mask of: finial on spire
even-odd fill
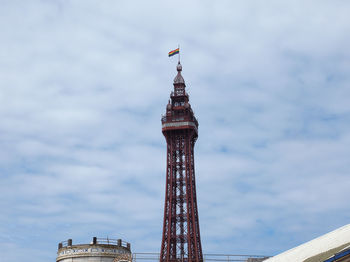
[[[177,71],[180,72],[182,71],[182,66],[179,60],[177,67]]]
[[[177,65],[177,71],[178,71],[177,75],[174,80],[174,84],[185,84],[185,82],[181,74],[182,68],[182,64],[181,66],[180,60]]]

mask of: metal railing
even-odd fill
[[[126,248],[130,250],[130,243],[126,242],[121,239],[113,239],[106,237],[108,238],[101,238],[93,237],[93,241],[89,244],[94,244],[108,245],[112,245]],[[86,244],[75,244],[73,245],[73,243],[72,239],[68,239],[68,240],[60,242],[58,246],[59,249],[65,247],[74,246],[79,245],[88,245]]]
[[[101,238],[97,238],[96,241],[97,239],[96,243],[99,244],[115,245],[120,246],[126,247],[130,249],[130,244],[127,242],[120,239]]]
[[[256,255],[252,255],[220,254],[204,254],[203,262],[209,261],[228,262],[260,262],[270,257],[268,256]],[[159,261],[160,257],[160,253],[132,253],[132,258],[133,262],[142,261],[142,262],[149,261],[156,262],[154,261]],[[183,260],[186,261],[186,259]]]

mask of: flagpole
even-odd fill
[[[180,49],[179,52],[179,57],[178,61],[180,64]],[[178,43],[178,45],[178,50],[180,47]]]

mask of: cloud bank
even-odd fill
[[[164,112],[175,74],[176,58],[167,58],[167,52],[180,44],[183,72],[192,105],[199,120],[199,137],[195,149],[197,189],[203,253],[237,253],[273,255],[348,223],[350,219],[348,206],[350,135],[349,45],[350,41],[348,13],[350,4],[344,1],[219,1],[181,1],[175,3],[161,1],[133,4],[128,1],[5,1],[0,11],[0,27],[2,34],[0,45],[0,208],[0,251],[4,260],[16,262],[31,257],[33,261],[46,261],[55,259],[58,242],[71,238],[76,242],[89,242],[92,236],[121,238],[132,243],[133,252],[158,252],[160,248],[165,180],[165,141],[161,134],[160,117]]]

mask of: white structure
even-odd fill
[[[132,262],[132,257],[129,243],[124,242],[120,239],[99,239],[94,236],[92,244],[81,244],[73,245],[71,238],[70,240],[59,243],[56,262]]]
[[[302,262],[307,259],[314,256],[319,254],[341,246],[350,242],[350,224],[342,227],[324,235],[303,244],[280,254],[263,261],[266,262]]]

